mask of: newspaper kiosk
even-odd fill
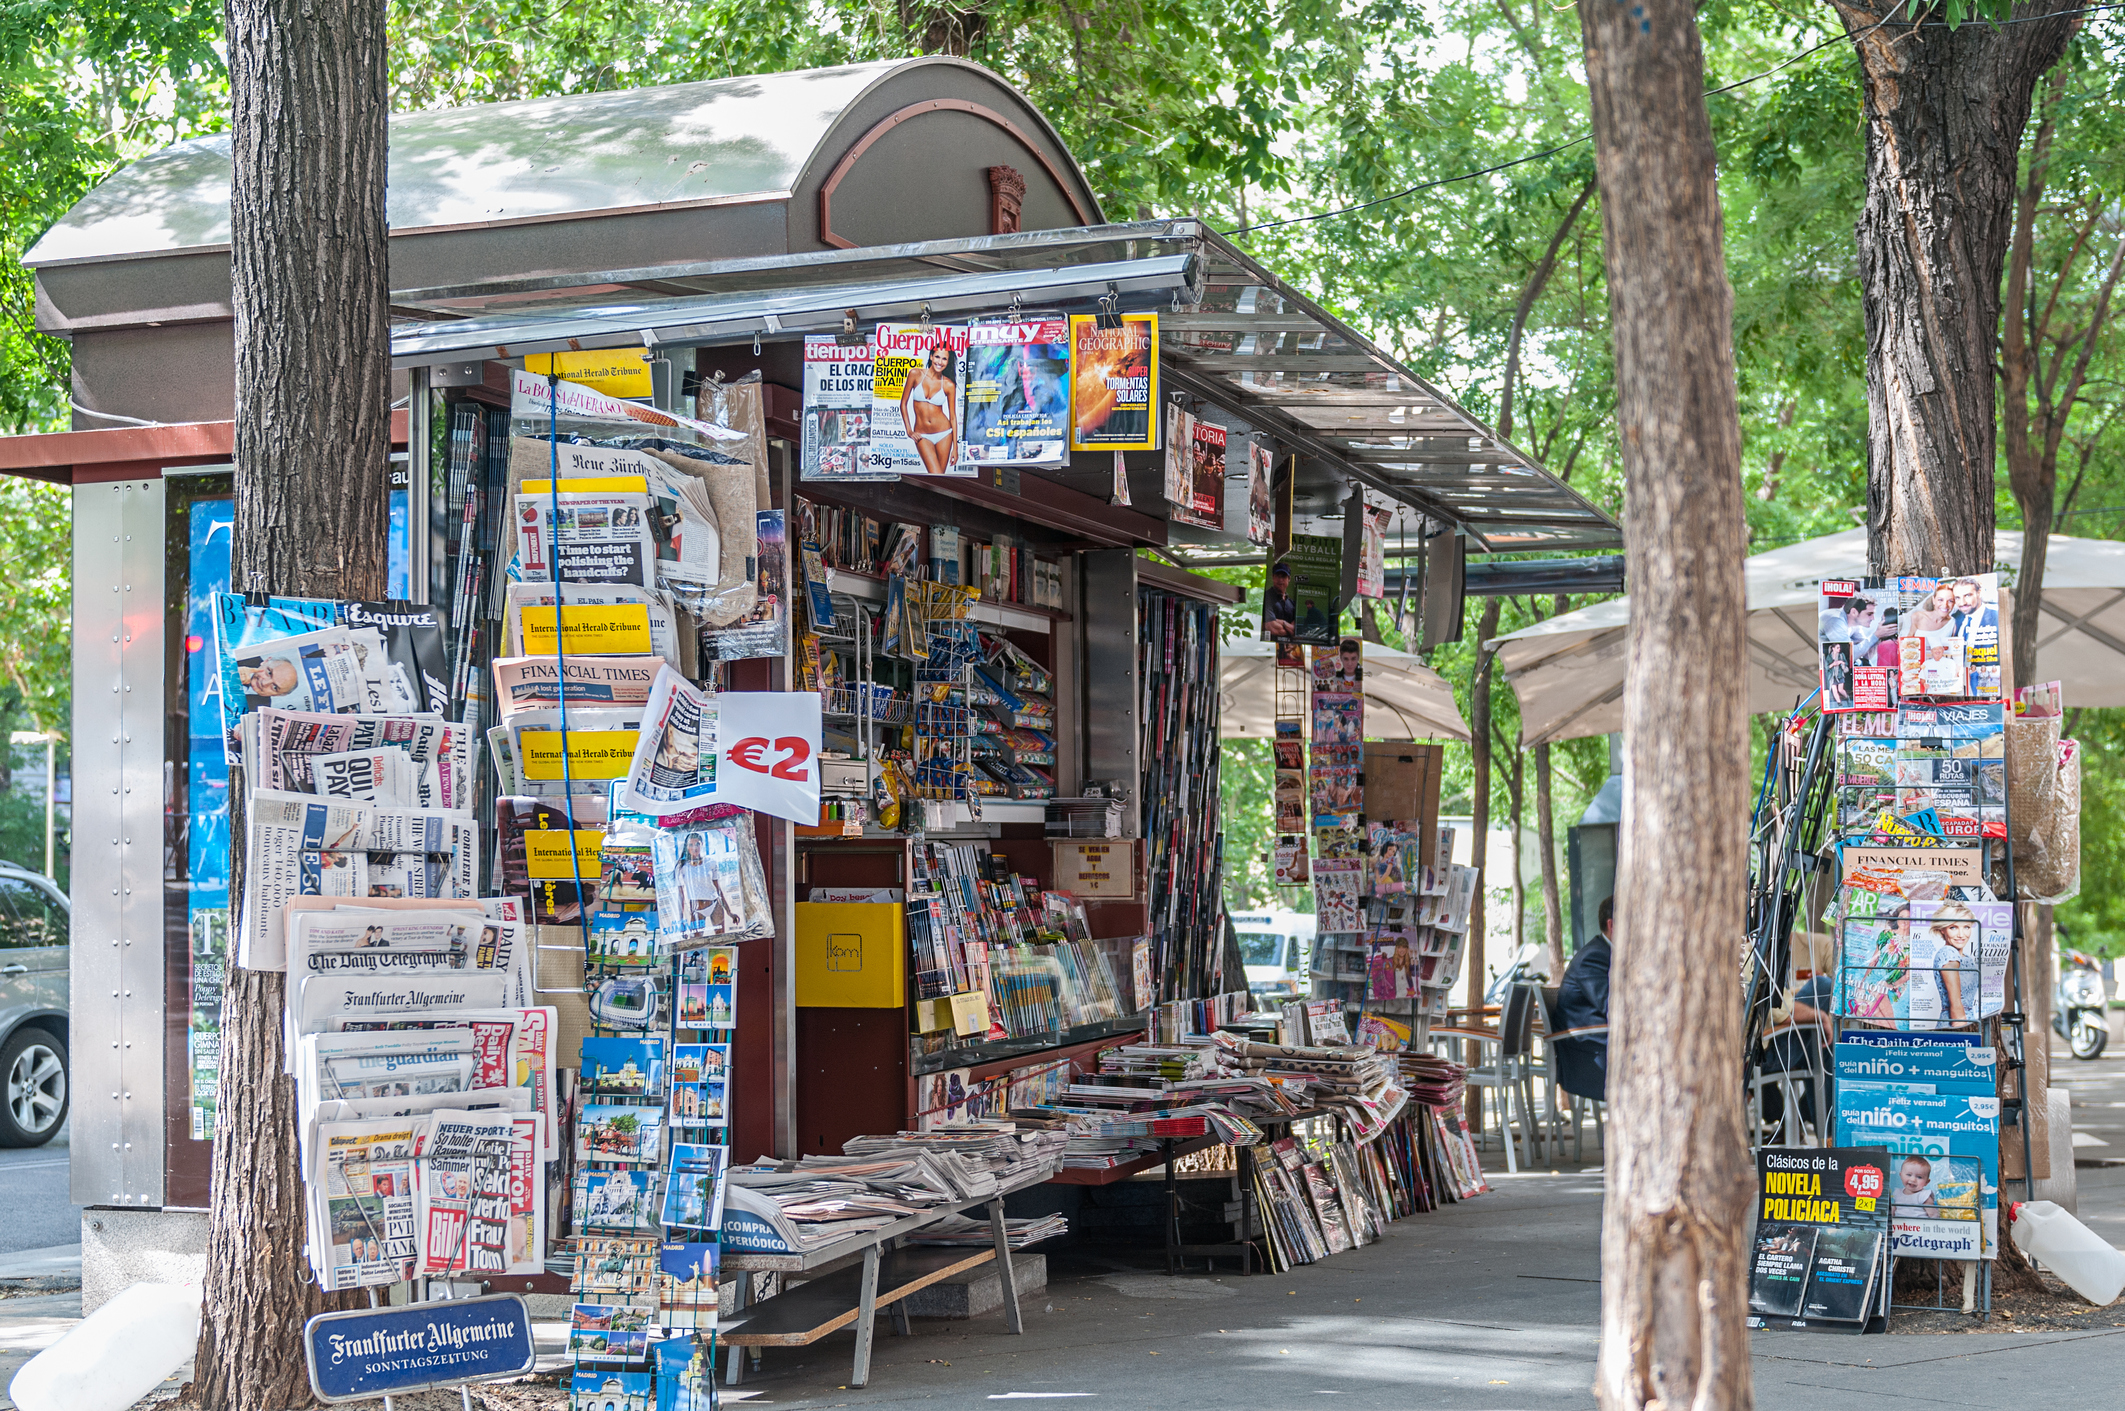
[[[788,602],[815,588],[874,633],[895,589],[864,552],[870,525],[919,526],[975,581],[963,619],[1046,689],[1044,789],[974,793],[916,782],[897,827],[862,806],[755,823],[775,933],[739,947],[727,1128],[732,1160],[838,1151],[847,1137],[907,1129],[975,1089],[1041,1082],[1143,1028],[1158,1005],[1245,1005],[1218,898],[1216,616],[1238,593],[1180,566],[1265,553],[1249,536],[1249,465],[1268,468],[1278,527],[1333,533],[1352,506],[1371,506],[1407,539],[1450,534],[1475,553],[1604,547],[1617,541],[1612,522],[1445,396],[1197,220],[1111,223],[1048,120],[997,76],[955,58],[924,59],[403,115],[393,120],[390,181],[398,456],[370,472],[392,501],[394,595],[454,612],[459,719],[491,723],[496,705],[471,683],[499,650],[466,574],[504,568],[498,516],[470,514],[464,437],[506,437],[527,367],[569,374],[583,355],[609,355],[639,381],[614,395],[688,414],[755,374],[769,457],[765,499],[791,536],[772,591]],[[0,468],[74,486],[77,805],[74,913],[75,1197],[82,1204],[88,1303],[202,1250],[218,1055],[218,980],[228,957],[228,774],[211,714],[205,599],[227,587],[233,375],[228,285],[227,138],[213,136],[141,158],[91,193],[32,249],[41,328],[72,341],[77,431],[0,441]],[[805,340],[1001,319],[1032,311],[1111,325],[1156,314],[1158,383],[1149,448],[1076,450],[1054,464],[884,478],[806,478]],[[915,889],[962,866],[996,867],[1073,897],[1112,983],[1100,1014],[1041,1012],[970,1026],[938,1005],[903,919],[876,935],[812,910]],[[823,702],[851,803],[875,799],[878,750],[921,704],[870,669],[868,637],[833,647],[865,668]],[[806,679],[804,634],[786,628],[781,651],[702,665],[728,691],[789,691]],[[1158,435],[1170,408],[1188,411],[1224,447],[1177,497]],[[552,981],[566,1039],[592,1023],[564,962]],[[813,576],[798,532],[840,535]],[[489,1281],[491,1289],[566,1289],[558,1277]]]

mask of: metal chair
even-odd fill
[[[1468,1087],[1497,1089],[1499,1096],[1497,1109],[1509,1174],[1518,1174],[1519,1166],[1514,1130],[1515,1112],[1528,1148],[1528,1165],[1533,1165],[1538,1158],[1538,1129],[1534,1113],[1533,1082],[1536,1066],[1533,1060],[1534,1012],[1540,1004],[1536,985],[1523,983],[1509,987],[1497,1035],[1457,1030],[1453,1036],[1469,1041],[1496,1045],[1496,1059],[1488,1065],[1470,1065],[1466,1080]]]

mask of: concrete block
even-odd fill
[[[83,1212],[81,1266],[83,1314],[90,1314],[118,1293],[136,1283],[204,1283],[209,1219],[204,1211],[158,1211],[91,1207]]]
[[[909,1316],[967,1319],[1002,1310],[1003,1304],[1000,1271],[993,1260],[926,1287],[905,1300]],[[1032,1301],[1045,1298],[1047,1279],[1044,1254],[1020,1252],[1013,1255],[1013,1273],[1022,1313]]]

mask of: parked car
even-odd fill
[[[63,1126],[69,1109],[70,903],[64,891],[52,879],[12,864],[0,863],[0,1075],[4,1075],[4,1100],[0,1100],[0,1147],[36,1147],[49,1141]]]
[[[1267,912],[1229,914],[1236,931],[1250,991],[1266,1004],[1272,1005],[1308,995],[1311,989],[1306,969],[1316,926],[1314,916],[1280,909]]]

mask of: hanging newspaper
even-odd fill
[[[686,811],[713,801],[716,790],[716,752],[717,710],[714,698],[695,688],[667,666],[657,677],[647,703],[621,801],[622,806],[659,817]]]
[[[683,463],[629,447],[563,441],[548,448],[550,456],[558,465],[565,500],[572,481],[639,477],[646,487],[648,509],[647,526],[653,545],[658,582],[677,591],[705,591],[715,588],[720,579],[722,542],[719,519],[706,479],[688,467],[701,463],[689,460]],[[550,577],[550,571],[530,568],[531,563],[545,564],[545,553],[526,546],[521,547],[509,573],[514,580],[529,581]],[[520,486],[519,495],[550,491],[551,481],[530,477]],[[568,568],[564,544],[563,579],[574,577]]]
[[[800,473],[804,480],[884,480],[897,478],[889,471],[880,472],[872,466],[873,381],[876,349],[871,341],[844,346],[835,335],[805,337]]]
[[[574,583],[619,584],[654,587],[656,549],[650,533],[648,479],[637,474],[525,481],[515,499],[516,561],[514,568],[522,581],[545,581],[555,578]]]
[[[964,380],[964,431],[959,460],[966,465],[1051,466],[1068,462],[1069,341],[1067,319],[1055,313],[969,327]]]
[[[745,439],[746,432],[609,396],[583,385],[563,380],[550,382],[546,376],[519,369],[512,372],[510,417],[526,424],[542,425],[550,421],[635,422],[647,427],[688,430],[710,442],[727,442]]]

